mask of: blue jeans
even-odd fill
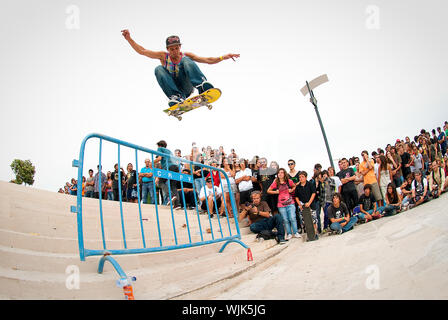
[[[114,200],[114,196],[112,191],[108,191],[107,194],[107,200]]]
[[[331,223],[330,228],[331,229],[335,231],[342,230],[343,233],[348,231],[355,225],[358,220],[358,218],[356,217],[351,217],[349,221],[346,225],[342,227],[340,223],[341,222],[337,222]]]
[[[147,204],[148,202],[148,192],[149,192],[151,199],[151,204],[154,204],[154,185],[152,181],[150,182],[143,182],[142,185],[142,200],[144,204]]]
[[[279,207],[278,209],[283,219],[287,234],[291,234],[291,226],[292,228],[292,233],[295,233],[294,234],[298,232],[297,226],[297,222],[295,212],[295,206],[296,205],[292,204],[291,205],[284,207]]]
[[[89,191],[85,191],[85,197],[89,198],[93,198],[93,190]]]
[[[321,211],[321,205],[320,201],[316,201],[316,209],[317,225],[317,229],[320,234],[321,231],[321,219],[320,215]]]
[[[271,230],[275,227],[277,229],[277,233],[279,240],[283,240],[285,235],[284,232],[283,219],[282,215],[277,214],[272,217],[268,218],[265,218],[250,225],[250,230],[255,233],[258,233],[264,230]]]
[[[179,72],[177,78],[174,78],[164,67],[160,65],[155,68],[155,75],[158,82],[163,91],[168,98],[174,95],[176,95],[185,99],[191,95],[194,89],[194,87],[200,85],[206,79],[196,63],[189,58],[184,56],[179,64]]]
[[[404,182],[404,177],[402,176],[398,178],[394,178],[394,183],[396,187],[400,187]]]
[[[383,207],[377,207],[377,211],[381,214],[383,214],[384,211],[386,207],[382,206]],[[358,215],[359,219],[365,219],[365,214],[362,212],[360,212],[356,215]],[[371,215],[373,213],[373,209],[365,211]]]
[[[205,183],[204,179],[200,178],[194,180],[195,188],[196,191],[198,196],[199,196],[200,192],[205,185]]]

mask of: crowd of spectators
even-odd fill
[[[359,156],[338,159],[338,168],[324,168],[317,162],[311,176],[305,170],[297,170],[295,161],[291,158],[287,163],[288,169],[281,168],[275,160],[270,162],[264,157],[255,156],[250,159],[238,156],[233,148],[228,154],[221,145],[217,150],[210,146],[199,149],[194,142],[190,153],[184,157],[178,148],[172,153],[163,139],[157,143],[157,151],[167,155],[156,157],[152,163],[149,158],[145,159],[143,168],[137,173],[132,163],[127,164],[126,172],[116,164],[113,171],[103,172],[97,165],[96,174],[92,168],[82,182],[82,196],[117,201],[137,202],[139,198],[144,203],[168,205],[174,208],[195,209],[197,201],[200,213],[225,214],[225,203],[231,217],[236,214],[240,220],[246,219],[254,233],[276,229],[278,243],[283,243],[294,237],[299,238],[304,231],[303,214],[311,214],[317,238],[308,241],[319,239],[318,235],[326,232],[341,233],[351,230],[355,225],[395,214],[412,208],[437,197],[448,189],[448,159],[447,148],[448,124],[445,120],[444,126],[430,131],[423,129],[412,139],[407,136],[372,152],[363,149]],[[162,168],[192,176],[193,183],[182,183],[153,176],[153,168]],[[58,192],[77,196],[77,180],[73,178]],[[184,159],[220,168],[225,172],[229,180],[217,171],[192,165],[179,159]],[[230,203],[230,192],[234,196],[237,212],[233,212]]]

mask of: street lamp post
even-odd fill
[[[317,104],[317,100],[314,95],[313,90],[313,89],[322,84],[326,82],[328,82],[328,78],[326,74],[324,74],[308,83],[308,81],[306,81],[306,86],[304,86],[301,90],[302,93],[305,97],[309,92],[310,96],[310,102],[313,104],[319,123],[323,136],[327,151],[330,163],[330,165],[334,168],[333,160],[328,142],[324,128],[318,109]]]

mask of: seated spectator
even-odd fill
[[[402,199],[401,195],[397,192],[397,189],[393,183],[389,183],[387,187],[387,189],[385,199],[386,205],[383,212],[383,216],[388,216],[393,215],[401,211],[402,205]]]
[[[364,186],[364,194],[360,197],[359,202],[360,208],[360,212],[358,215],[360,220],[363,221],[367,222],[372,220],[381,218],[381,212],[378,210],[376,200],[372,193],[372,185],[368,184]]]
[[[238,187],[240,194],[240,205],[244,204],[249,201],[250,201],[250,195],[253,190],[252,177],[252,173],[251,169],[247,168],[246,167],[244,159],[240,159],[239,164],[239,169],[240,169],[235,175],[235,181],[238,186]]]
[[[193,184],[188,182],[183,182],[177,181],[178,198],[180,202],[180,206],[178,209],[184,208],[191,209],[195,209],[195,200],[194,193]],[[190,170],[186,168],[182,170],[182,174],[188,175],[192,175]]]
[[[63,189],[61,188],[59,188],[58,193],[60,193],[64,194],[65,193]]]
[[[222,214],[224,210],[224,206],[222,200],[222,195],[221,191],[218,187],[213,185],[211,178],[206,178],[206,186],[202,188],[199,197],[200,202],[201,200],[201,208],[205,213],[209,210],[211,219],[214,215],[215,207],[215,196],[216,198],[216,205],[218,209],[219,214]],[[207,209],[208,206],[208,210]]]
[[[283,219],[281,214],[277,214],[273,216],[270,215],[271,210],[265,201],[261,201],[261,195],[260,191],[253,191],[250,196],[252,202],[248,202],[242,205],[242,210],[239,216],[239,221],[241,221],[246,217],[248,218],[250,229],[254,233],[259,233],[265,231],[271,231],[275,228],[277,231],[277,235],[276,239],[279,244],[284,244],[286,241],[284,237],[284,230]]]
[[[417,206],[424,202],[428,200],[428,183],[427,179],[422,177],[422,174],[420,170],[416,170],[414,174],[415,179],[412,184],[412,196],[410,208]]]
[[[328,217],[331,223],[330,228],[331,230],[335,231],[339,234],[346,232],[352,229],[358,220],[357,216],[351,217],[348,209],[346,205],[342,201],[342,197],[338,192],[333,195],[332,203],[328,209]]]
[[[445,189],[445,181],[446,179],[444,170],[441,169],[437,161],[433,161],[432,166],[432,170],[428,177],[430,194],[433,198],[438,198]]]
[[[409,204],[410,204],[412,197],[412,183],[414,179],[414,177],[412,173],[410,173],[406,178],[406,179],[400,187],[402,198],[403,199],[402,203],[403,209],[407,209]]]
[[[277,205],[279,212],[282,216],[286,229],[287,234],[286,238],[287,240],[291,239],[293,235],[297,238],[301,237],[298,232],[294,201],[292,194],[294,193],[296,186],[290,178],[285,169],[279,168],[278,175],[267,191],[270,194],[274,194],[278,195],[278,201]]]

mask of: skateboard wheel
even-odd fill
[[[180,121],[183,119],[181,118],[183,117],[179,116],[176,118]]]
[[[212,110],[213,106],[212,105],[208,105],[207,108],[210,110]]]
[[[172,115],[172,111],[168,111],[167,113],[170,117]]]

